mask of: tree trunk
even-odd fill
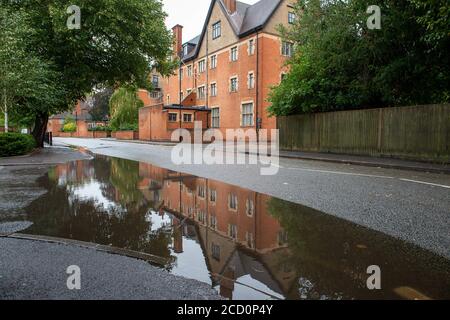
[[[44,148],[44,139],[47,128],[48,121],[49,117],[47,113],[41,113],[36,115],[34,127],[32,134],[36,142],[36,146],[40,148]]]

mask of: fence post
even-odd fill
[[[377,127],[378,133],[378,137],[377,150],[379,155],[383,154],[382,153],[382,140],[383,122],[383,108],[381,108],[379,109],[378,122],[378,129]]]

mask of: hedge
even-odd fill
[[[36,144],[34,138],[30,135],[23,134],[17,133],[0,133],[0,157],[5,157],[22,155],[26,154],[30,152],[35,148]]]

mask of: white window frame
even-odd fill
[[[255,38],[253,38],[248,40],[248,55],[253,55],[255,54],[256,46],[256,42]],[[253,45],[250,44],[253,43]]]
[[[210,96],[213,97],[217,97],[218,90],[217,87],[217,82],[213,81],[215,82],[211,82],[210,85]],[[215,90],[213,90],[213,86],[215,86]]]
[[[235,93],[239,91],[239,79],[237,75],[235,76],[230,77],[229,82],[229,92],[231,93]],[[236,79],[236,88],[233,92],[232,84],[234,79]]]
[[[206,72],[206,60],[204,59],[200,60],[198,63],[198,67],[199,73],[203,73]]]
[[[248,89],[254,89],[255,87],[256,78],[255,77],[255,73],[254,71],[250,71],[248,72],[247,81],[247,85]],[[252,78],[250,76],[252,75]],[[250,80],[252,79],[252,82]]]
[[[192,77],[193,74],[192,69],[193,71],[192,65],[188,65],[187,68],[187,75],[188,77]]]
[[[235,45],[237,46],[232,47],[230,50],[230,62],[234,62],[238,61],[239,55],[239,46]],[[237,52],[236,53],[235,57],[233,56],[233,52]]]
[[[253,127],[255,124],[255,106],[254,101],[243,101],[241,104],[240,123],[242,128],[243,127]],[[251,104],[252,106],[252,111],[251,116],[252,114],[251,120],[252,118],[251,124],[248,124],[244,123],[244,109],[244,105],[249,105]],[[249,115],[251,113],[246,113],[245,115]]]
[[[291,42],[286,41],[282,41],[281,44],[281,55],[287,57],[291,57],[293,56],[294,48],[294,44]]]
[[[216,69],[217,67],[217,54],[215,54],[211,56],[210,61],[210,69]]]
[[[220,128],[220,107],[211,107],[211,127],[217,129],[215,128]],[[218,110],[218,116],[216,117],[214,115],[214,111],[212,110]],[[217,120],[218,122],[217,127],[214,122],[215,117]]]
[[[202,100],[206,98],[206,89],[205,85],[202,85],[198,87],[197,89],[198,91],[197,90],[198,94],[198,99]],[[203,93],[201,96],[200,93],[201,90],[199,89],[203,89]]]

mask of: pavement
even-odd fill
[[[59,143],[79,146],[89,149],[92,153],[150,163],[168,169],[220,181],[300,204],[369,228],[411,243],[450,259],[450,175],[406,170],[320,161],[281,158],[275,165],[278,169],[277,174],[270,176],[261,175],[262,164],[227,165],[177,164],[172,161],[172,147],[146,144],[88,139],[64,138],[54,138]]]
[[[25,232],[33,223],[24,220],[26,216],[22,209],[48,191],[38,185],[37,180],[45,174],[52,165],[71,161],[92,159],[90,155],[57,144],[57,146],[44,149],[27,156],[4,158],[0,160],[0,298],[17,300],[30,299],[36,300],[47,299],[78,299],[89,300],[93,299],[146,300],[181,300],[186,299],[193,300],[220,299],[219,294],[206,284],[170,274],[161,267],[156,267],[148,263],[163,265],[161,258],[100,245],[82,243],[61,239],[52,239],[44,237],[20,235],[16,232]],[[66,284],[68,276],[66,269],[75,264],[81,268],[81,290],[69,290]]]
[[[167,272],[144,261],[119,255],[102,252],[93,249],[70,245],[10,238],[0,238],[0,300],[120,300],[217,300],[221,297],[208,285],[200,282],[172,275]],[[69,290],[67,282],[71,283],[69,277],[75,273],[67,273],[69,266],[77,266],[80,271],[80,289]]]

